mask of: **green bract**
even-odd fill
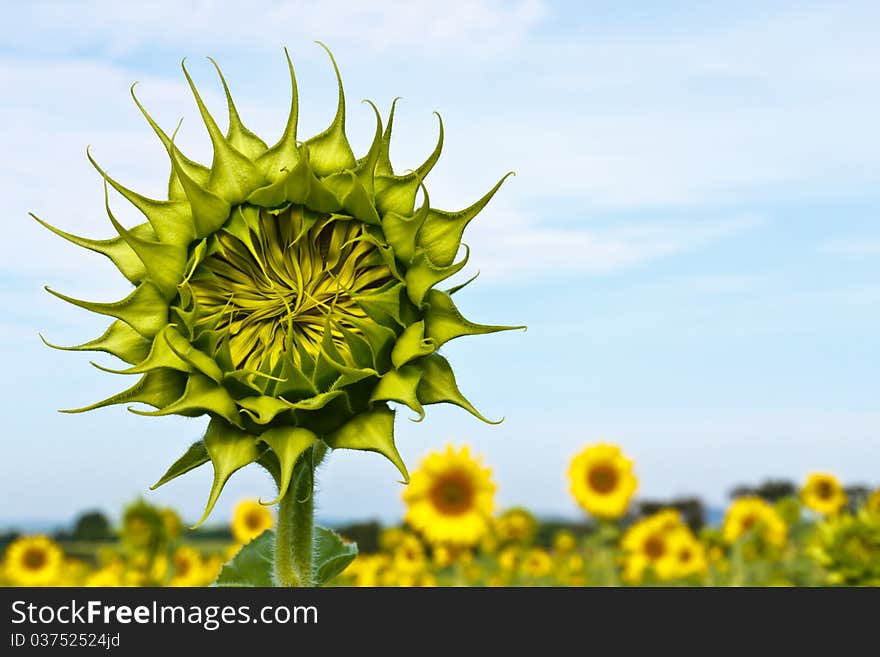
[[[288,57],[293,92],[289,117],[282,137],[272,148],[243,126],[221,74],[228,104],[229,128],[225,136],[205,106],[184,65],[185,73],[214,148],[210,168],[186,158],[133,95],[135,101],[167,150],[172,167],[167,200],[150,200],[115,181],[89,158],[108,184],[146,215],[147,222],[126,230],[106,208],[118,236],[101,241],[78,237],[38,221],[64,239],[108,256],[135,288],[127,298],[110,304],[78,300],[46,289],[70,303],[116,319],[99,339],[65,349],[109,352],[131,366],[110,372],[138,376],[137,382],[122,393],[70,413],[136,401],[155,408],[151,411],[128,409],[143,415],[211,416],[205,436],[168,470],[156,487],[210,460],[215,472],[204,521],[232,472],[258,461],[274,475],[284,497],[298,457],[320,440],[330,447],[376,451],[391,459],[407,480],[408,474],[394,444],[392,402],[403,403],[423,418],[423,405],[446,402],[458,405],[485,420],[459,392],[451,366],[437,350],[456,337],[517,328],[474,324],[463,318],[451,298],[452,291],[434,287],[466,265],[467,253],[456,263],[464,228],[494,195],[504,178],[475,204],[457,213],[432,209],[422,181],[439,158],[444,132],[425,163],[410,173],[396,176],[388,159],[394,106],[384,129],[377,109],[375,137],[367,154],[356,159],[344,133],[345,103],[338,68],[339,98],[335,119],[325,131],[302,142],[296,140],[298,101],[293,68]],[[420,187],[424,202],[414,206]]]

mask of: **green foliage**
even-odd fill
[[[345,569],[356,557],[358,553],[358,546],[352,542],[345,542],[340,535],[329,529],[318,526],[315,530],[314,543],[315,541],[314,561],[315,585],[320,586],[328,583]]]
[[[224,565],[215,583],[216,586],[240,587],[270,587],[275,586],[273,574],[274,540],[275,536],[273,531],[267,529],[260,536],[241,548],[231,561]]]
[[[215,583],[216,586],[251,587],[269,587],[276,586],[274,575],[274,555],[275,531],[267,530],[243,547],[222,569]],[[314,568],[315,586],[321,586],[327,584],[342,572],[355,558],[358,552],[356,544],[344,541],[335,531],[321,527],[315,527],[313,560]]]

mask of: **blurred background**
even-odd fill
[[[101,256],[73,248],[31,221],[28,210],[64,230],[93,237],[111,237],[100,178],[85,158],[85,148],[118,181],[148,196],[161,197],[167,181],[168,157],[128,95],[131,82],[154,117],[169,131],[184,117],[176,142],[189,157],[210,162],[210,145],[179,66],[183,56],[214,115],[224,117],[222,91],[206,55],[219,60],[246,125],[271,142],[280,135],[290,102],[283,46],[289,47],[300,84],[300,135],[323,131],[335,112],[336,84],[320,39],[333,50],[346,85],[349,136],[356,153],[366,152],[374,127],[368,97],[387,115],[392,98],[400,95],[391,154],[398,171],[418,166],[436,142],[436,109],[447,128],[443,155],[427,182],[433,206],[456,211],[478,199],[509,169],[516,172],[465,235],[472,258],[457,280],[481,275],[457,300],[467,317],[490,324],[528,324],[528,329],[445,346],[464,393],[500,426],[484,425],[460,409],[432,407],[421,425],[399,413],[396,441],[411,468],[429,450],[467,443],[492,468],[500,507],[524,505],[543,518],[581,519],[564,475],[571,459],[586,443],[613,441],[633,459],[642,503],[696,498],[709,510],[722,508],[736,487],[798,486],[812,470],[833,471],[846,486],[878,486],[877,356],[880,351],[880,131],[880,50],[877,3],[745,2],[710,8],[703,3],[540,2],[524,1],[320,3],[266,0],[260,3],[3,2],[0,47],[0,204],[5,226],[0,246],[3,454],[0,460],[0,530],[42,531],[72,524],[84,510],[100,511],[116,522],[123,507],[140,494],[156,505],[173,505],[188,523],[200,516],[211,478],[206,467],[151,493],[146,490],[204,429],[204,419],[141,418],[116,407],[73,417],[55,412],[105,398],[126,382],[90,367],[89,357],[113,367],[99,355],[55,352],[39,341],[76,345],[102,333],[106,321],[45,294],[43,284],[75,297],[106,301],[124,297],[128,285]],[[329,524],[400,520],[404,511],[395,469],[379,455],[338,452],[321,469],[318,515]],[[225,524],[239,499],[271,495],[271,480],[253,465],[232,477],[214,513]],[[115,197],[112,209],[123,223],[135,223],[137,212]]]

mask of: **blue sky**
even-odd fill
[[[99,179],[84,157],[86,144],[111,175],[147,195],[160,196],[167,176],[166,156],[127,95],[130,82],[140,81],[139,96],[166,128],[184,119],[178,142],[187,154],[209,161],[210,148],[178,64],[184,55],[210,106],[222,117],[223,103],[206,54],[220,61],[246,124],[270,141],[281,132],[289,101],[282,45],[290,47],[300,84],[302,136],[323,130],[335,108],[335,84],[317,38],[329,44],[340,64],[349,101],[348,130],[356,152],[365,151],[372,133],[372,113],[359,99],[372,98],[386,113],[392,97],[401,96],[391,157],[399,170],[419,165],[436,140],[436,109],[447,127],[444,154],[428,181],[433,205],[454,210],[472,203],[507,170],[517,171],[465,236],[473,255],[461,278],[480,271],[480,279],[460,296],[462,310],[480,322],[527,324],[530,330],[450,343],[446,349],[466,394],[488,415],[506,417],[499,427],[484,426],[459,409],[434,407],[421,425],[398,418],[398,444],[409,465],[448,442],[470,444],[494,470],[501,506],[524,504],[541,512],[575,517],[564,474],[568,461],[583,445],[601,440],[616,442],[635,460],[642,498],[697,494],[718,505],[735,484],[828,469],[850,483],[880,484],[877,364],[880,344],[880,131],[880,47],[873,29],[880,15],[876,3],[738,3],[719,9],[695,3],[450,2],[307,3],[266,1],[256,15],[243,3],[150,3],[148,8],[104,2],[3,4],[4,24],[20,26],[0,40],[0,203],[8,231],[0,246],[0,335],[3,352],[4,458],[0,460],[0,519],[69,518],[87,506],[114,512],[146,489],[204,428],[204,420],[141,418],[117,408],[76,416],[59,415],[54,409],[81,405],[121,389],[124,381],[89,367],[89,355],[54,352],[40,344],[38,330],[55,343],[76,344],[101,333],[103,321],[43,293],[44,284],[81,298],[111,301],[127,289],[110,264],[60,241],[26,218],[28,210],[73,233],[110,237]],[[403,512],[393,467],[376,455],[339,452],[323,468],[319,512],[329,518],[397,518]],[[192,518],[199,516],[211,474],[204,468],[147,496]],[[269,482],[256,468],[235,475],[214,513],[221,520],[241,497],[269,494]],[[137,213],[114,198],[113,211],[133,224]]]

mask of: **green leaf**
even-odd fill
[[[315,550],[314,557],[315,585],[320,586],[324,585],[343,572],[348,565],[356,558],[358,551],[356,543],[343,541],[342,537],[334,531],[316,525],[314,533],[314,540]]]
[[[272,530],[266,530],[256,538],[246,545],[234,556],[232,560],[223,566],[214,584],[216,586],[239,587],[271,587],[275,586],[273,574],[274,564],[274,545],[275,535]]]

